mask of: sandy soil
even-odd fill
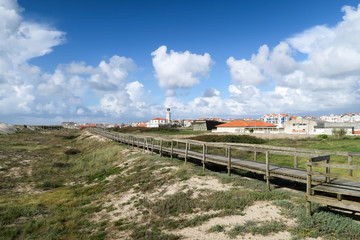
[[[182,229],[173,233],[184,235],[184,239],[205,239],[211,239],[215,240],[219,239],[231,239],[222,232],[216,233],[208,233],[207,230],[211,227],[217,225],[223,225],[226,230],[230,230],[233,226],[238,225],[244,224],[247,220],[265,221],[270,220],[281,220],[289,226],[295,224],[293,220],[284,219],[284,217],[279,214],[280,210],[275,206],[267,202],[258,202],[251,206],[245,209],[245,216],[233,216],[219,217],[211,219],[200,226],[192,228],[188,228]],[[282,232],[268,236],[265,236],[248,234],[243,236],[238,236],[238,239],[272,239],[276,240],[285,239],[291,239],[291,236],[289,232]]]

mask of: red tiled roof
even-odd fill
[[[237,121],[233,121],[226,123],[215,126],[217,127],[277,127],[276,125],[260,121],[251,121],[235,120]]]
[[[147,124],[141,124],[136,127],[147,127]]]
[[[166,119],[159,117],[157,118],[151,120],[166,120]]]

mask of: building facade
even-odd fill
[[[325,126],[325,121],[323,121],[315,119],[308,119],[302,118],[298,117],[300,118],[293,119],[284,123],[284,133],[291,134],[316,134],[315,129],[315,127],[320,127],[320,128]]]
[[[360,122],[360,113],[347,113],[341,116],[342,122]]]
[[[290,116],[287,114],[266,114],[260,119],[264,122],[277,125],[279,127],[283,127],[283,124],[288,121],[291,120],[291,116]]]
[[[260,121],[252,121],[237,120],[229,122],[219,125],[216,126],[216,130],[213,130],[213,132],[232,133],[248,133],[252,131],[258,133],[278,133],[279,131],[277,125]]]
[[[160,127],[167,126],[169,125],[167,121],[167,119],[162,118],[158,117],[158,118],[151,119],[147,124],[147,127],[152,128],[156,128]]]
[[[342,117],[339,115],[331,114],[328,116],[323,116],[319,117],[319,121],[320,120],[328,122],[343,122]]]

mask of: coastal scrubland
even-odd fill
[[[313,203],[313,215],[309,217],[305,215],[303,192],[287,186],[292,183],[277,183],[271,185],[272,191],[266,191],[266,184],[260,177],[244,171],[234,171],[230,177],[225,174],[226,169],[215,165],[209,165],[205,171],[195,162],[190,161],[185,165],[183,160],[166,158],[141,152],[128,146],[109,141],[101,137],[92,135],[88,131],[62,130],[40,132],[36,131],[22,130],[13,135],[0,135],[0,239],[304,239],[308,238],[329,239],[360,239],[360,225],[357,221],[359,216],[330,210]],[[352,145],[359,140],[355,139],[339,141],[335,147],[330,147],[334,142],[330,139],[314,139],[309,141],[328,141],[329,149],[335,149],[342,144],[348,149],[358,150]],[[267,141],[263,144],[287,144],[278,140],[272,143]],[[310,142],[311,147],[316,143]]]

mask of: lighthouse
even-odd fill
[[[171,115],[170,108],[167,108],[166,113],[166,119],[168,124],[171,125]]]

